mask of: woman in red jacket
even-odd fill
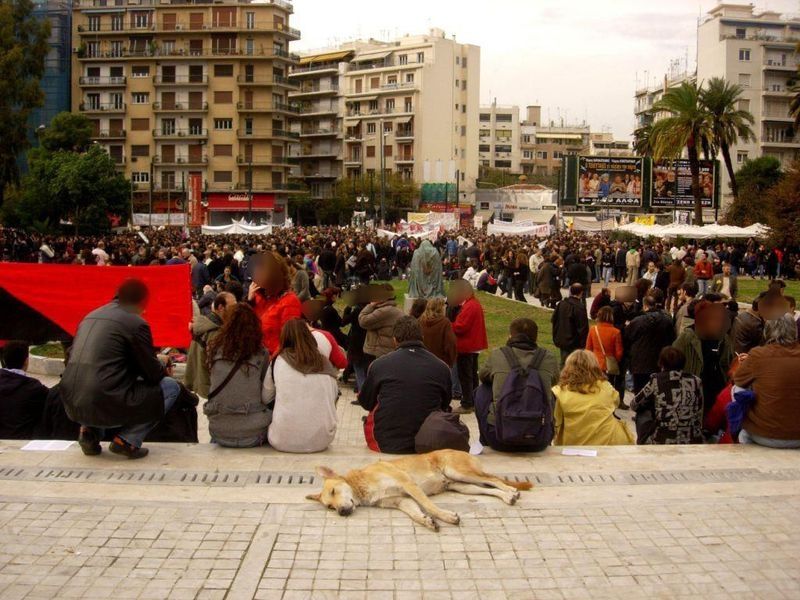
[[[289,267],[285,259],[275,252],[268,252],[264,254],[254,256],[253,279],[249,289],[248,300],[253,306],[256,314],[260,319],[264,345],[272,357],[276,354],[280,346],[280,333],[285,323],[291,320],[302,318],[301,303],[295,294],[289,290],[291,284]]]
[[[460,305],[461,309],[453,323],[453,330],[456,336],[457,346],[457,363],[458,376],[462,391],[461,407],[454,412],[462,414],[474,412],[474,390],[479,385],[478,376],[478,356],[480,352],[488,348],[488,342],[483,308],[476,298],[471,284],[465,280],[461,279],[453,282],[450,287],[450,301],[455,305]]]

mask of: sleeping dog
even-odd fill
[[[325,479],[322,491],[317,494],[308,495],[307,499],[318,501],[342,516],[350,516],[357,506],[374,506],[398,509],[410,516],[412,520],[434,531],[438,531],[437,519],[452,524],[459,524],[460,518],[456,513],[439,508],[427,496],[449,491],[467,494],[488,495],[498,497],[511,506],[520,498],[519,490],[531,490],[532,484],[528,482],[512,482],[484,472],[478,459],[465,452],[450,450],[441,450],[426,454],[407,457],[388,462],[380,461],[359,469],[353,470],[342,476],[325,467],[318,467],[318,473]]]

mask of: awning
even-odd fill
[[[556,211],[552,210],[518,210],[514,212],[514,222],[523,221],[530,221],[534,223],[549,223],[556,214]]]
[[[367,53],[361,54],[356,56],[353,60],[353,62],[369,62],[384,59],[392,53],[392,49],[388,51],[386,51]]]
[[[486,223],[492,218],[494,214],[494,210],[480,210],[476,211],[475,216],[477,216],[481,217],[484,223]]]
[[[348,122],[348,127],[352,127],[353,128],[358,127],[361,122],[361,119],[359,118],[355,120],[349,123]]]
[[[348,50],[346,51],[340,51],[321,54],[304,56],[300,58],[299,65],[307,65],[317,63],[333,62],[342,60],[353,54],[354,51]]]
[[[406,124],[410,123],[413,119],[413,114],[412,116],[402,117],[398,119],[397,118],[397,123],[400,124]]]

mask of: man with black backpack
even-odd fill
[[[475,393],[476,416],[479,424],[481,443],[499,451],[508,452],[534,452],[543,450],[550,445],[554,434],[553,419],[553,396],[551,388],[558,381],[559,373],[558,361],[551,352],[537,346],[538,328],[534,320],[523,318],[512,321],[506,346],[492,351],[480,369],[479,378],[482,384]]]

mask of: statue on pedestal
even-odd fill
[[[424,240],[416,250],[413,255],[410,268],[408,297],[428,299],[438,297],[445,297],[442,269],[442,260],[440,254],[429,240]]]

